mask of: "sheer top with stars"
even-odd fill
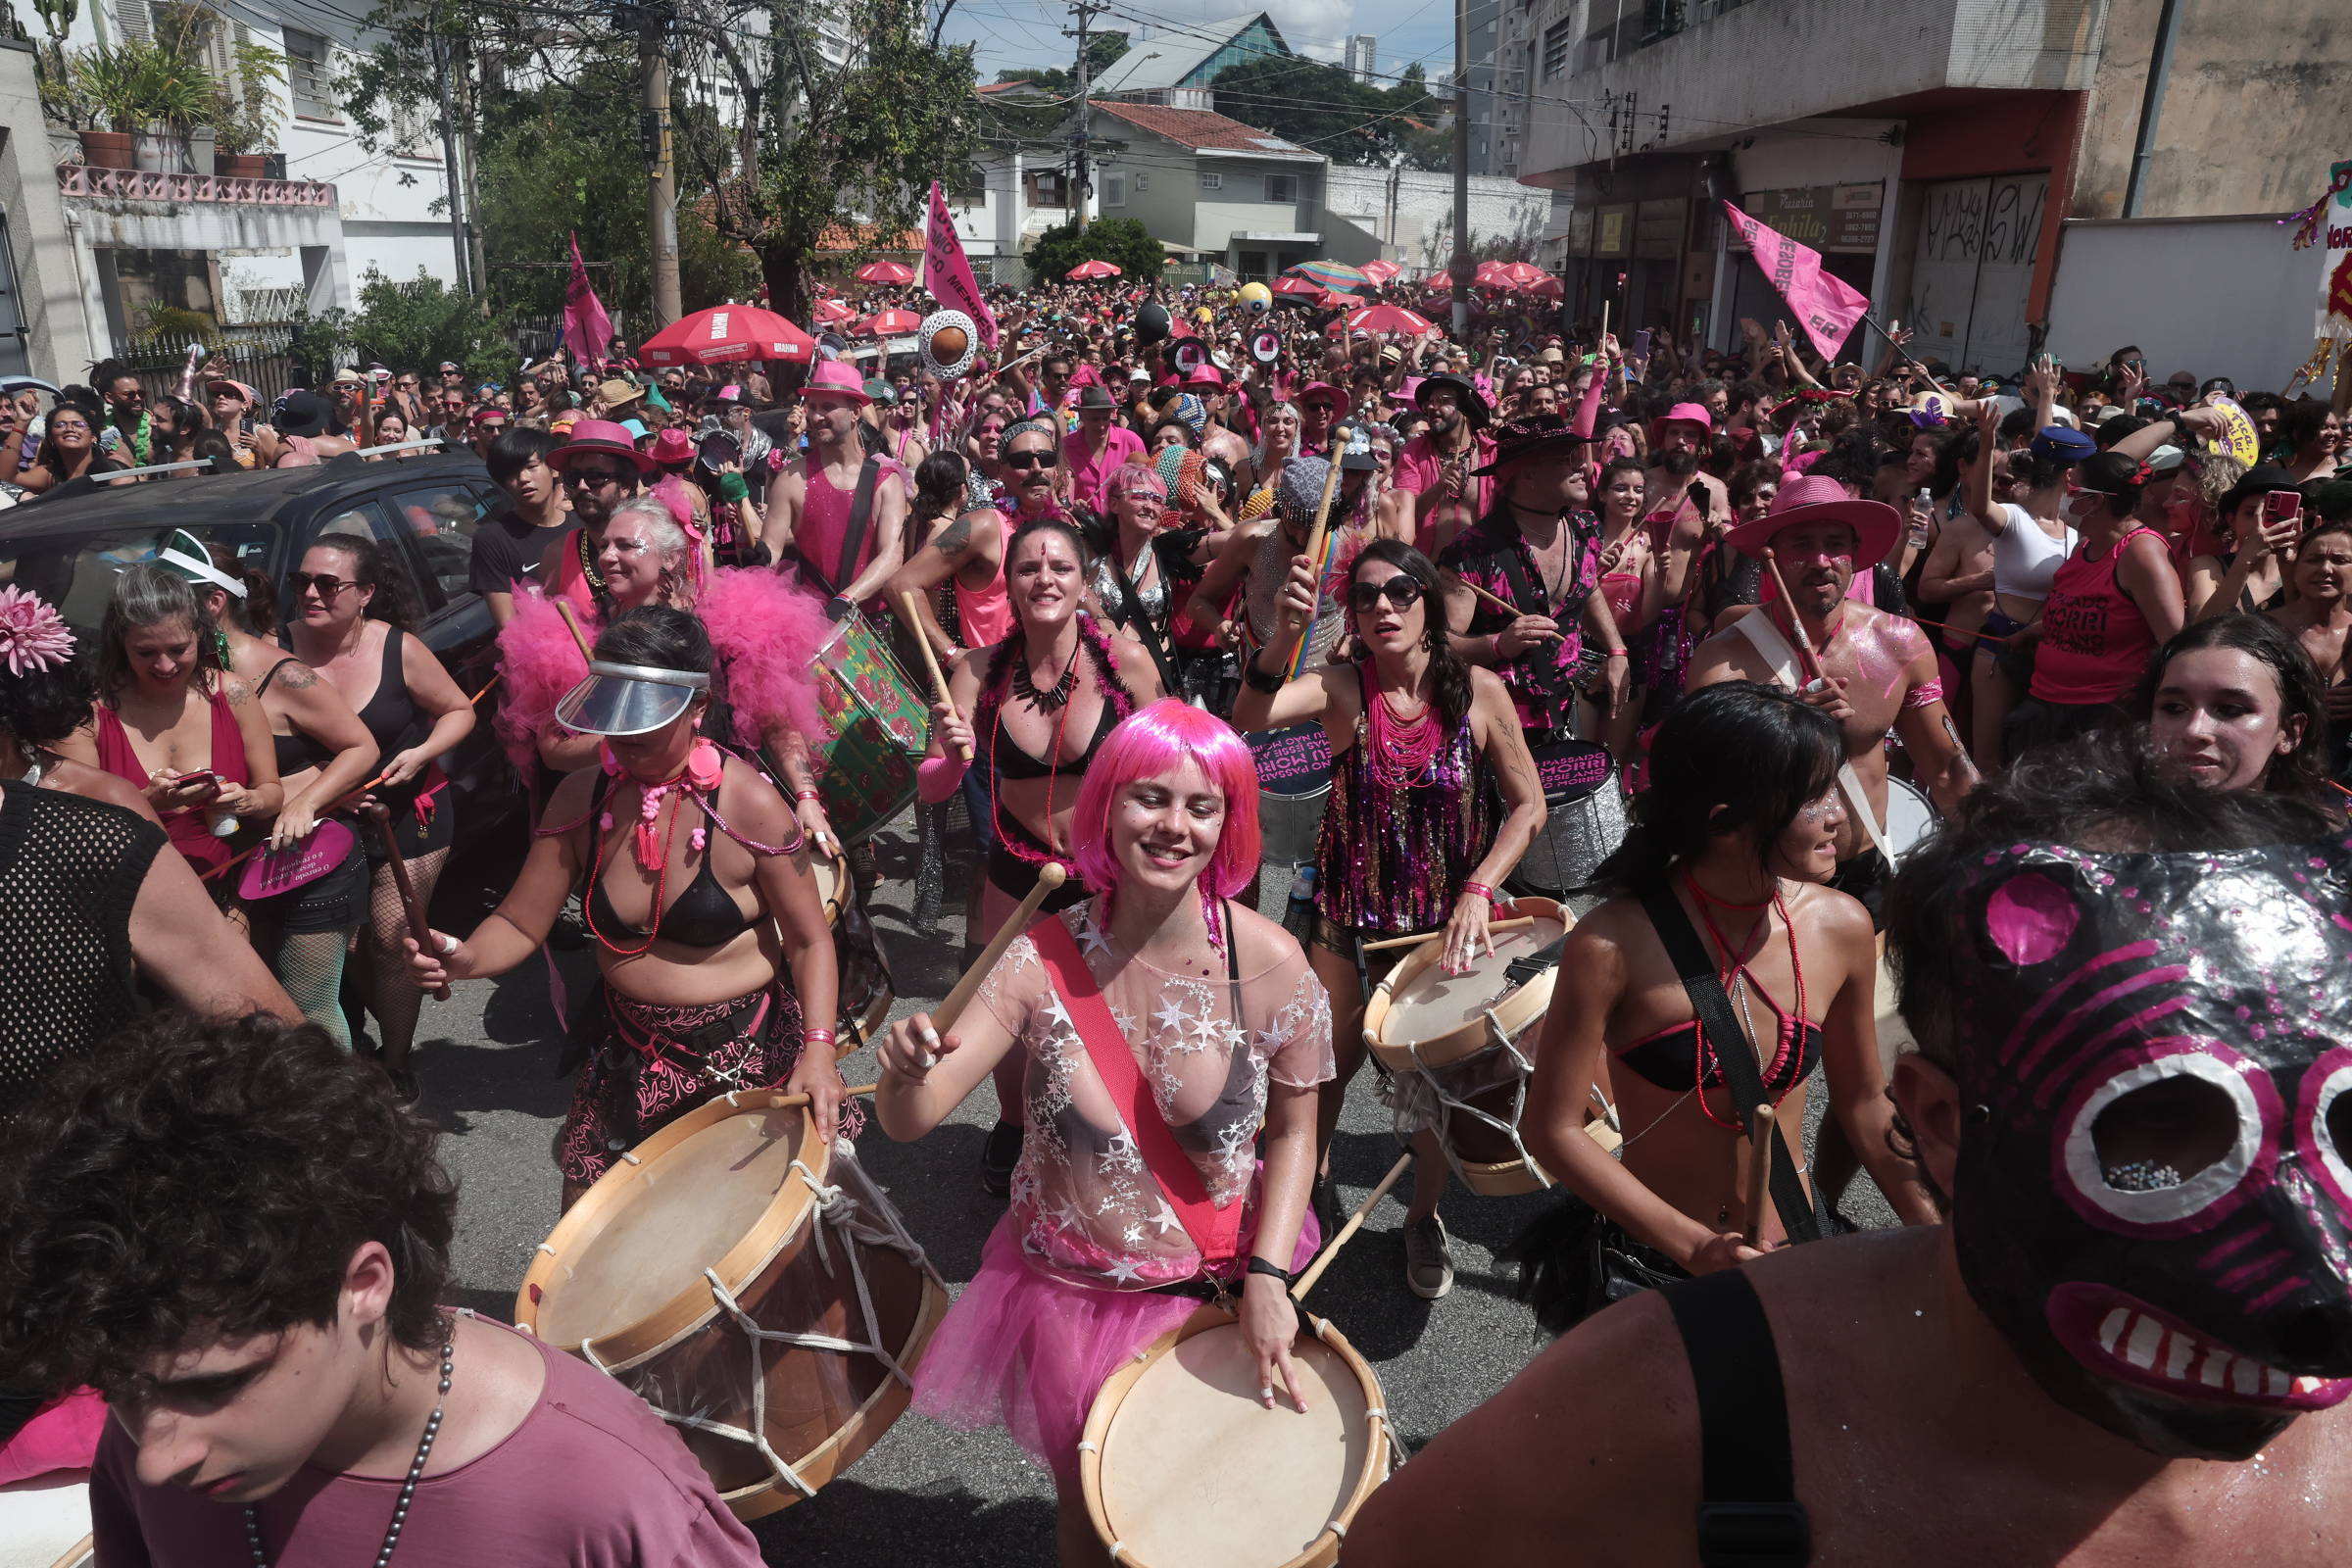
[[[1335,1074],[1329,999],[1298,947],[1262,916],[1238,908],[1239,986],[1222,972],[1180,976],[1122,953],[1096,923],[1097,900],[1054,915],[1066,922],[1155,1096],[1157,1105],[1217,1206],[1244,1201],[1246,1242],[1259,1194],[1254,1138],[1264,1119],[1269,1081],[1309,1089]],[[1187,1279],[1200,1271],[1200,1255],[1135,1146],[1047,976],[1031,940],[1015,939],[984,982],[979,997],[1025,1053],[1026,1138],[1011,1188],[1011,1222],[1031,1263],[1054,1277],[1091,1287],[1140,1291]]]

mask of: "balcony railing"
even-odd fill
[[[61,196],[92,199],[174,203],[207,203],[331,208],[337,205],[336,187],[332,183],[107,169],[71,164],[57,167]]]

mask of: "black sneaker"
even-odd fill
[[[999,1120],[991,1130],[983,1146],[981,1169],[984,1190],[995,1197],[1008,1197],[1012,1175],[1020,1159],[1025,1131],[1021,1124]]]
[[[1321,1246],[1329,1246],[1344,1223],[1335,1192],[1327,1175],[1317,1175],[1310,1188],[1310,1210],[1318,1223]]]

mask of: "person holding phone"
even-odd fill
[[[2302,532],[2302,498],[2288,469],[2267,465],[2250,468],[2221,500],[2218,510],[2221,528],[2231,547],[2219,553],[2196,555],[2189,563],[2184,588],[2191,619],[2203,619],[2233,612],[2266,610],[2283,601],[2286,570]]]

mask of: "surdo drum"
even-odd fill
[[[839,981],[839,1021],[837,1025],[837,1054],[845,1055],[868,1043],[884,1026],[895,1002],[894,981],[868,916],[856,901],[855,886],[846,858],[811,858],[811,869],[835,944]]]
[[[753,1519],[801,1501],[860,1456],[906,1407],[919,1357],[948,1305],[944,1288],[896,1211],[843,1144],[830,1150],[816,1137],[804,1107],[780,1105],[780,1091],[731,1093],[671,1123],[627,1154],[591,1188],[541,1246],[515,1300],[516,1326],[614,1376],[675,1427],[738,1518]]]

